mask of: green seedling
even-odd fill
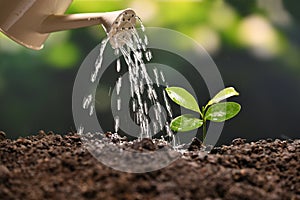
[[[204,107],[203,105],[201,110],[196,100],[189,92],[182,88],[178,87],[169,87],[165,89],[168,95],[174,102],[183,107],[198,113],[200,114],[200,119],[192,116],[194,115],[187,114],[179,116],[172,120],[170,124],[170,127],[173,131],[182,132],[190,131],[198,128],[203,127],[203,142],[206,136],[206,126],[207,120],[214,122],[222,122],[226,120],[231,119],[239,113],[241,109],[241,105],[235,102],[220,102],[230,97],[240,95],[233,87],[229,87],[222,90],[218,93],[210,100],[208,102]]]

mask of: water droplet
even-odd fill
[[[135,99],[133,99],[132,104],[132,109],[134,113],[136,110],[136,103]]]
[[[173,133],[171,130],[168,122],[166,122],[165,128],[167,133],[169,137],[172,137]]]
[[[153,125],[153,134],[155,134],[159,132],[158,126],[156,122],[154,120]]]
[[[144,90],[144,83],[141,79],[140,84],[140,93],[143,94]]]
[[[118,96],[120,93],[121,88],[122,84],[122,77],[119,77],[116,84],[116,92]]]
[[[83,102],[83,109],[88,109],[89,106],[92,100],[92,95],[91,94],[86,97],[84,97]]]
[[[114,121],[115,119],[115,132],[117,133],[119,129],[120,121],[119,116],[115,116]]]
[[[121,68],[121,66],[120,59],[117,59],[116,71],[119,72],[120,72]]]
[[[117,110],[120,111],[121,109],[121,100],[120,96],[117,100]]]
[[[146,45],[142,44],[142,50],[145,52],[147,50]]]
[[[145,52],[145,54],[147,61],[150,61],[152,58],[152,54],[150,50],[149,50]]]
[[[160,69],[160,75],[162,82],[166,83],[165,82],[165,78],[164,74]]]
[[[155,77],[155,79],[157,87],[159,87],[160,86],[159,81],[159,77],[157,68],[154,68],[153,70]]]
[[[144,36],[144,41],[145,45],[148,45],[148,38],[145,34]]]
[[[108,97],[109,96],[111,96],[111,87],[109,87]]]
[[[144,102],[144,111],[147,116],[148,114],[148,109],[147,102]]]
[[[94,112],[94,106],[92,104],[90,107],[89,115],[92,116]]]
[[[173,118],[172,114],[172,110],[170,104],[169,105],[169,100],[168,99],[165,91],[163,91],[163,95],[165,104],[167,109],[168,114],[170,118]]]
[[[83,134],[84,128],[83,126],[79,126],[78,130],[77,131],[80,136],[84,135]]]
[[[141,22],[141,28],[143,32],[145,32],[145,28],[143,24]]]

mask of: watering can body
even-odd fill
[[[13,40],[18,43],[31,49],[38,50],[42,48],[45,41],[51,32],[59,31],[90,26],[100,24],[102,25],[107,34],[118,31],[120,27],[130,28],[136,23],[136,16],[134,10],[128,9],[117,11],[101,13],[85,13],[65,15],[65,12],[73,1],[71,0],[0,0],[0,31]],[[110,32],[111,28],[114,30]]]
[[[20,44],[29,48],[38,50],[42,48],[44,42],[48,37],[50,33],[44,33],[40,31],[43,21],[50,15],[59,15],[64,13],[72,2],[72,0],[0,0],[0,31],[2,32],[10,38]]]

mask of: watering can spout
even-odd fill
[[[26,0],[22,1],[18,0],[0,0],[0,31],[10,38],[18,43],[31,49],[38,50],[42,48],[44,43],[48,37],[50,33],[54,32],[102,24],[108,36],[115,34],[118,30],[135,26],[136,18],[135,12],[131,9],[127,9],[118,11],[102,13],[92,13],[72,14],[68,15],[64,14],[67,9],[72,2],[72,0]]]
[[[113,27],[120,27],[126,26],[124,22],[128,24],[127,26],[134,26],[135,22],[135,15],[134,11],[130,9],[125,10],[102,13],[84,13],[80,14],[58,15],[51,15],[46,18],[41,25],[39,32],[42,33],[50,33],[58,31],[73,29],[85,27],[102,24],[103,27],[107,35],[108,35]]]

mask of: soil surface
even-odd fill
[[[100,163],[84,148],[78,135],[70,134],[63,136],[57,134],[40,131],[37,135],[15,140],[6,139],[4,133],[0,133],[0,200],[19,199],[60,199],[97,199],[101,200],[122,199],[139,199],[144,200],[151,199],[176,200],[195,199],[199,200],[226,199],[230,200],[241,199],[252,199],[256,200],[263,199],[281,200],[300,199],[300,140],[289,140],[285,141],[268,139],[255,142],[247,143],[242,139],[235,139],[231,145],[214,148],[209,155],[198,150],[201,142],[194,141],[188,152],[167,167],[160,170],[146,173],[127,173],[114,170]],[[149,139],[129,143],[126,147],[140,151],[153,151],[161,146]]]

